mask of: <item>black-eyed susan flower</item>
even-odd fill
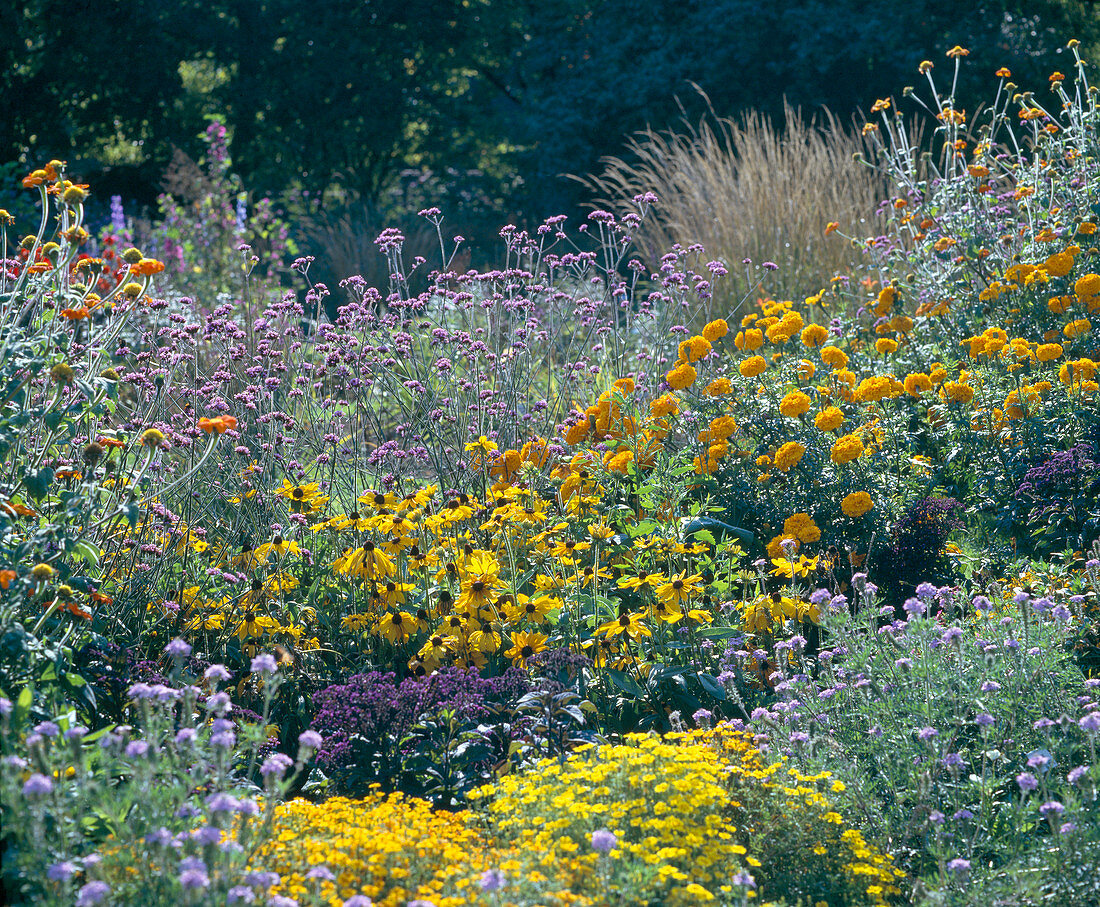
[[[505,653],[506,657],[510,658],[514,665],[526,668],[529,659],[534,655],[546,650],[546,644],[549,637],[545,634],[520,631],[516,631],[511,634],[512,645]]]
[[[416,627],[416,620],[414,616],[406,611],[397,611],[384,614],[375,627],[375,632],[391,643],[396,644],[404,642],[414,631]]]
[[[601,625],[595,632],[609,640],[619,636],[624,636],[634,639],[644,636],[651,637],[653,632],[643,622],[645,614],[637,611],[636,613],[624,613],[614,620]]]

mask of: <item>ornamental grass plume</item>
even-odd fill
[[[718,315],[729,318],[756,284],[760,266],[771,261],[779,266],[767,279],[767,291],[785,299],[827,284],[837,274],[851,272],[861,261],[860,253],[845,242],[824,235],[826,223],[837,220],[845,232],[862,235],[877,232],[878,218],[873,214],[886,186],[881,178],[853,157],[867,150],[859,134],[826,111],[822,118],[806,118],[801,111],[786,105],[783,122],[776,124],[755,111],[740,118],[718,118],[685,125],[682,132],[642,132],[628,143],[629,157],[605,158],[602,174],[582,180],[608,208],[625,208],[637,193],[649,190],[657,195],[656,217],[643,224],[636,237],[652,261],[676,242],[685,247],[697,242],[725,264],[732,275],[699,319],[699,325]],[[742,273],[742,260],[749,260],[748,274]]]

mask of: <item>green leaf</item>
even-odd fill
[[[700,683],[704,690],[716,699],[720,701],[724,701],[728,698],[725,690],[712,675],[705,673],[699,673],[697,676]]]
[[[633,678],[621,671],[608,668],[605,672],[612,683],[622,691],[635,697],[640,698],[645,696],[645,690]]]
[[[29,714],[33,701],[33,687],[28,684],[21,691],[16,701],[12,725],[17,728],[24,722]]]
[[[46,467],[35,472],[28,471],[24,473],[23,482],[28,492],[36,501],[40,501],[47,494],[55,475],[53,468]]]
[[[80,540],[74,544],[70,550],[75,556],[80,558],[92,566],[98,566],[99,562],[99,552],[97,547],[85,540]]]

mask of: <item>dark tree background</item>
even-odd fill
[[[719,116],[754,107],[775,114],[786,99],[807,109],[825,105],[844,117],[918,81],[917,63],[931,58],[941,73],[951,67],[943,51],[958,43],[970,49],[959,91],[963,107],[991,94],[998,66],[1010,66],[1019,85],[1043,92],[1051,69],[1070,69],[1065,40],[1076,35],[1091,62],[1100,61],[1100,8],[1094,0],[991,0],[961,5],[955,0],[911,0],[903,5],[866,0],[677,0],[335,0],[315,5],[293,0],[29,0],[0,6],[0,159],[12,173],[52,157],[64,158],[105,197],[115,192],[138,204],[152,204],[174,148],[197,156],[199,134],[211,116],[221,116],[230,129],[233,164],[251,191],[278,196],[294,189],[377,203],[411,172],[434,174],[430,189],[441,208],[477,203],[495,218],[537,218],[581,205],[583,189],[562,175],[593,172],[603,155],[622,153],[625,136],[648,125],[662,129],[707,111],[700,89]]]

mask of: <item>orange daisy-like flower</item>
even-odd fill
[[[164,271],[165,267],[163,262],[153,259],[143,259],[132,266],[131,270],[133,274],[140,276],[151,276]]]
[[[45,170],[39,170],[34,171],[22,179],[22,186],[25,188],[35,188],[45,183],[49,177]]]
[[[237,421],[235,417],[223,415],[212,418],[204,417],[199,419],[198,424],[199,429],[205,433],[210,434],[221,434],[228,430],[235,430],[237,426]]]
[[[958,45],[956,45],[946,52],[946,56],[950,58],[957,58],[969,55],[969,50]]]

